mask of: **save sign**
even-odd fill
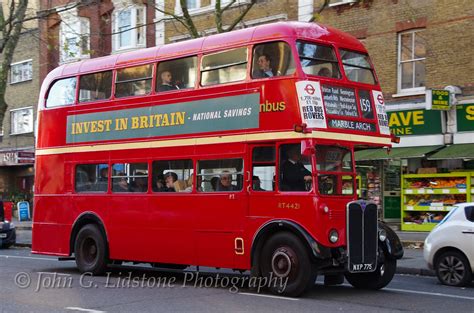
[[[389,118],[389,126],[392,133],[397,136],[418,135],[438,134],[442,133],[441,112],[437,111],[417,110],[388,112]]]

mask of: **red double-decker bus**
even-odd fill
[[[366,50],[359,41],[347,34],[323,25],[296,22],[270,24],[173,44],[62,65],[51,72],[43,82],[39,101],[32,252],[65,258],[74,256],[80,271],[100,274],[114,261],[129,261],[184,268],[190,265],[249,270],[256,276],[285,278],[285,290],[272,287],[272,291],[298,296],[314,283],[316,275],[325,275],[326,284],[342,283],[344,275],[354,287],[379,289],[391,281],[403,250],[395,233],[377,220],[377,206],[356,199],[354,150],[362,148],[390,146],[391,138],[379,84]]]

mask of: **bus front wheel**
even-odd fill
[[[316,277],[316,272],[307,250],[299,238],[293,234],[288,232],[282,232],[271,237],[264,245],[261,256],[260,265],[262,277],[272,293],[282,295],[295,297],[300,295],[315,284]]]
[[[91,273],[94,275],[99,275],[104,273],[107,267],[106,246],[106,241],[97,225],[89,224],[80,229],[75,241],[75,258],[78,269],[83,273],[86,272]]]
[[[396,267],[397,261],[394,259],[388,259],[386,256],[383,261],[384,262],[379,262],[378,266],[374,272],[366,273],[352,273],[346,272],[345,277],[347,280],[353,287],[361,289],[368,289],[377,290],[383,288],[389,284],[393,278],[396,271]]]

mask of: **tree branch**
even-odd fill
[[[251,8],[253,7],[257,0],[251,0],[250,2],[246,7],[241,13],[233,22],[225,31],[225,32],[232,31],[238,23],[242,22],[241,21]]]

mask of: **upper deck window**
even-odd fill
[[[149,65],[138,66],[134,67],[117,70],[116,87],[115,94],[117,98],[122,97],[144,95],[149,94],[151,90],[152,77],[153,65],[149,64]]]
[[[202,72],[201,85],[204,86],[233,82],[243,80],[246,78],[247,62],[247,48],[239,48],[230,50],[209,55],[207,55],[202,58],[201,71]]]
[[[295,63],[289,45],[284,42],[277,42],[273,43],[267,43],[254,46],[253,54],[252,77],[255,78],[264,78],[269,77],[290,75],[294,73],[295,69]]]
[[[301,41],[297,41],[296,45],[303,70],[306,74],[334,78],[341,78],[338,61],[333,48],[313,43],[305,42]]]
[[[181,89],[192,88],[195,86],[197,66],[197,57],[193,56],[195,57],[190,57],[181,59],[162,62],[158,64],[157,79],[156,90],[160,92]]]
[[[371,66],[368,55],[346,50],[340,48],[340,52],[345,73],[348,79],[352,81],[369,84],[375,84],[375,79],[372,67]]]
[[[56,81],[51,87],[46,100],[46,106],[51,107],[64,106],[73,104],[75,100],[76,86],[77,81],[76,77],[70,77],[72,78],[67,78]]]
[[[79,102],[83,102],[99,100],[104,99],[109,99],[111,95],[112,79],[112,71],[105,72],[97,73],[86,75],[80,76],[79,91]]]

